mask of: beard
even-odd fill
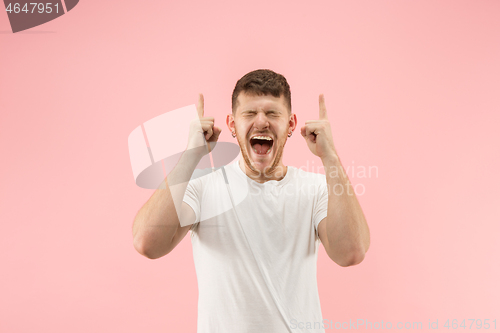
[[[263,172],[266,179],[272,177],[274,172],[280,163],[283,153],[285,144],[287,140],[286,135],[284,140],[278,141],[273,144],[273,148],[276,147],[276,151],[275,156],[271,165],[265,167]],[[237,133],[236,132],[236,137],[242,153],[243,158],[246,164],[249,168],[254,176],[261,176],[262,172],[254,167],[250,159],[249,154],[247,150],[247,145],[248,139],[244,142],[241,141]]]

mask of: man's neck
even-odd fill
[[[288,167],[283,165],[281,160],[277,167],[273,170],[271,174],[265,174],[263,170],[257,173],[250,168],[245,162],[242,157],[239,161],[239,166],[242,171],[250,178],[255,181],[259,183],[264,183],[268,181],[273,180],[279,181],[283,179],[288,171]]]

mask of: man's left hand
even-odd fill
[[[329,121],[328,120],[325,102],[323,94],[319,94],[319,120],[312,120],[306,121],[305,126],[301,128],[301,134],[305,139],[308,146],[312,153],[319,157],[323,160],[329,158],[337,158],[337,154],[334,145]]]

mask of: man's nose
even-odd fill
[[[270,126],[266,115],[262,112],[258,112],[255,119],[254,126],[255,127],[258,129],[264,129]]]

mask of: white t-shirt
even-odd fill
[[[322,316],[317,286],[316,269],[318,247],[320,242],[317,232],[318,223],[327,216],[328,191],[325,176],[308,172],[289,166],[283,180],[260,183],[248,178],[236,161],[225,168],[236,210],[235,214],[221,169],[202,177],[190,180],[183,200],[195,211],[196,221],[191,230],[191,239],[199,289],[198,310],[198,333],[288,333],[287,325],[294,332],[306,332],[323,333]],[[285,318],[280,313],[275,301],[279,303]]]

